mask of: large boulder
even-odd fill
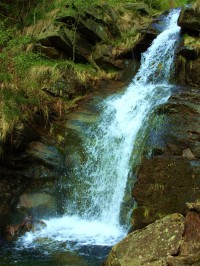
[[[194,201],[200,197],[200,162],[197,160],[189,160],[185,158],[177,157],[169,157],[157,156],[149,159],[143,160],[142,165],[139,171],[138,179],[134,185],[133,194],[137,201],[138,207],[133,210],[133,225],[134,229],[141,228],[170,213],[179,212],[185,215],[185,203],[188,201]]]
[[[142,265],[161,266],[167,266],[166,259],[170,255],[172,256],[178,253],[180,244],[184,230],[184,217],[179,214],[172,214],[148,226],[142,230],[138,230],[130,234],[124,239],[112,248],[112,250],[109,255],[108,258],[104,264],[104,266],[138,266]]]
[[[25,29],[24,33],[27,35],[32,36],[36,39],[36,44],[31,48],[43,52],[47,55],[54,58],[65,58],[73,60],[76,62],[84,62],[82,63],[90,62],[93,50],[96,44],[121,37],[121,31],[118,25],[117,21],[119,17],[118,13],[107,4],[100,6],[91,6],[86,10],[78,11],[74,5],[74,10],[69,9],[69,7],[63,7],[62,10],[57,10],[53,18],[39,21],[39,22]]]
[[[180,47],[177,52],[176,65],[176,70],[177,82],[183,85],[186,84],[192,86],[199,86],[200,84],[200,40],[199,36],[190,36],[186,34],[182,36],[182,43]]]
[[[182,29],[184,32],[191,33],[199,33],[200,31],[200,13],[196,10],[195,9],[190,7],[187,7],[182,9],[178,20],[178,24]]]
[[[200,158],[200,146],[199,139],[200,131],[199,127],[200,119],[200,111],[199,107],[200,99],[200,92],[198,88],[184,87],[177,89],[172,95],[167,103],[158,107],[156,111],[155,110],[154,122],[150,129],[147,146],[148,151],[153,156],[159,155],[178,156],[183,156],[183,151],[189,148],[192,153],[196,158]]]
[[[199,107],[200,95],[198,88],[182,88],[173,93],[173,94],[167,103],[157,108],[155,112],[154,121],[149,131],[146,148],[146,155],[143,159],[138,174],[138,178],[133,189],[133,196],[137,202],[137,206],[133,211],[132,222],[135,229],[143,227],[168,214],[175,212],[179,212],[185,215],[185,203],[188,201],[194,201],[200,198],[199,188],[200,176],[200,148],[199,139],[200,133],[199,129],[200,117],[200,111]]]
[[[200,265],[200,235],[200,217],[198,213],[194,211],[191,211],[187,213],[185,221],[185,228],[183,236],[183,239],[181,243],[178,256],[169,256],[167,259],[167,265],[172,266],[178,266],[189,265],[196,266]]]
[[[176,77],[178,83],[183,85],[188,84],[186,85],[199,86],[200,84],[200,40],[199,36],[200,28],[200,14],[199,10],[192,8],[182,8],[178,21],[179,26],[181,27],[182,35],[182,40],[179,48],[177,52],[176,63]]]
[[[171,214],[157,221],[141,230],[137,230],[130,234],[124,239],[113,247],[107,259],[103,265],[106,266],[138,266],[142,265],[159,266],[180,266],[189,265],[196,266],[200,265],[200,225],[199,202],[194,203],[187,203],[192,209],[188,211],[185,218],[179,214]]]
[[[132,50],[137,42],[137,49],[135,50],[136,58],[139,58],[141,52],[145,51],[157,34],[156,29],[148,26],[152,19],[150,10],[148,6],[142,3],[128,3],[124,4],[119,8],[105,3],[100,5],[91,5],[84,8],[74,5],[64,6],[55,10],[52,14],[46,15],[46,18],[24,29],[24,34],[30,36],[34,37],[35,42],[28,47],[28,50],[39,51],[54,59],[65,59],[72,60],[77,63],[90,63],[96,68],[106,68],[113,67],[117,69],[123,67],[121,58],[126,58],[133,59]],[[157,19],[155,24],[159,24],[162,22]]]

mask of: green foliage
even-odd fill
[[[44,88],[55,87],[56,82],[61,79],[66,71],[72,70],[79,82],[83,84],[88,82],[88,80],[102,78],[106,76],[112,77],[117,74],[113,71],[107,73],[95,66],[95,62],[91,60],[91,64],[75,64],[74,62],[65,60],[49,60],[39,53],[27,52],[27,44],[35,42],[32,38],[20,35],[19,30],[28,25],[36,23],[37,20],[54,16],[54,10],[56,9],[61,12],[67,8],[68,14],[74,15],[77,19],[74,24],[74,48],[76,41],[76,32],[78,25],[80,15],[89,9],[97,5],[104,6],[107,11],[108,4],[119,10],[126,3],[147,4],[153,14],[173,7],[179,6],[193,2],[188,0],[145,0],[141,1],[131,0],[40,0],[12,0],[12,4],[7,0],[2,0],[0,4],[0,105],[0,140],[5,140],[7,135],[11,133],[19,121],[30,121],[33,116],[38,112],[48,119],[48,114],[54,106],[54,100],[45,92]],[[137,41],[139,34],[130,28],[124,29],[124,35],[112,44],[115,48],[117,53],[118,49],[130,47]],[[198,0],[194,6],[196,10],[200,8],[199,0]],[[124,14],[127,13],[125,9]]]
[[[0,141],[5,140],[8,134],[11,134],[17,124],[21,121],[26,121],[29,117],[29,121],[34,115],[34,113],[40,111],[48,115],[46,111],[46,107],[49,103],[47,99],[47,95],[36,86],[35,81],[30,80],[28,76],[29,71],[35,64],[41,64],[45,59],[42,55],[33,53],[27,53],[25,47],[33,40],[29,37],[16,35],[16,29],[7,27],[7,21],[1,23],[0,32],[1,40],[0,44],[2,48],[0,52]]]

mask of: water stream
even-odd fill
[[[123,200],[128,177],[131,171],[132,163],[137,160],[140,152],[136,140],[143,138],[148,124],[148,120],[149,116],[155,107],[167,101],[170,95],[170,79],[173,68],[173,63],[175,48],[178,40],[179,32],[177,21],[179,14],[179,10],[173,10],[165,19],[165,27],[163,31],[154,41],[147,51],[142,55],[141,66],[138,72],[129,86],[123,94],[116,94],[104,100],[101,104],[102,112],[98,120],[98,123],[87,129],[86,133],[87,137],[84,144],[84,149],[85,159],[84,163],[78,162],[74,167],[71,180],[77,180],[68,184],[72,192],[73,198],[66,198],[65,216],[52,218],[45,221],[47,225],[45,228],[27,233],[17,241],[17,250],[39,250],[44,254],[51,254],[53,250],[59,252],[78,250],[79,254],[106,252],[108,250],[103,247],[110,247],[124,237],[127,232],[127,224],[120,224],[121,205]],[[90,252],[86,251],[86,247],[90,247]],[[98,263],[92,264],[85,265],[98,265]]]

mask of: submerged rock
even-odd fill
[[[28,214],[21,223],[13,225],[7,225],[3,233],[3,235],[6,241],[11,241],[15,239],[16,239],[16,237],[20,236],[32,230],[33,230],[36,226],[38,230],[38,224],[41,228],[42,227],[46,226],[45,222],[44,222],[41,220],[34,220],[32,216],[28,216]]]

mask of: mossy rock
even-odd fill
[[[200,31],[200,12],[197,11],[192,8],[187,7],[182,9],[178,20],[178,24],[182,29],[185,32],[193,34],[196,33],[198,34]]]
[[[166,259],[169,255],[173,255],[178,252],[180,243],[182,239],[182,235],[184,230],[184,217],[179,214],[172,214],[148,226],[142,230],[138,230],[130,234],[120,242],[113,247],[106,261],[103,265],[106,266],[138,266],[142,265],[159,266],[167,265]]]

